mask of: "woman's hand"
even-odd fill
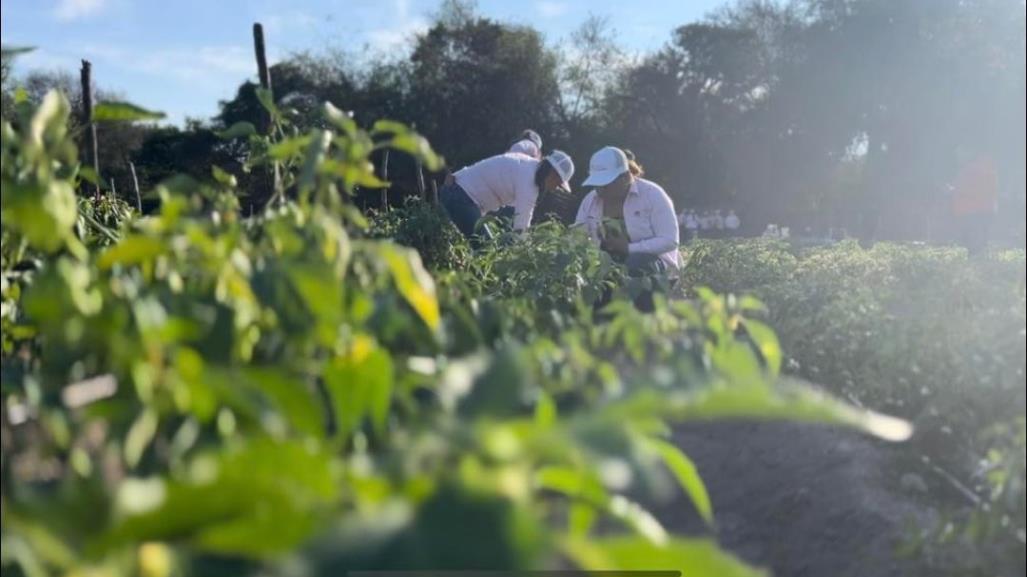
[[[626,237],[618,235],[610,235],[603,239],[601,245],[601,249],[613,255],[624,256],[628,255],[628,240]]]

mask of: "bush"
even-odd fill
[[[153,216],[122,215],[102,243],[83,233],[73,191],[78,163],[66,127],[69,105],[52,93],[37,110],[20,105],[18,122],[3,121],[2,163],[3,383],[3,573],[135,575],[208,574],[337,574],[340,569],[517,569],[572,565],[587,569],[651,569],[654,562],[682,568],[693,575],[744,576],[760,574],[717,548],[712,539],[669,536],[654,516],[626,495],[640,489],[610,478],[603,465],[615,460],[641,478],[676,482],[708,523],[714,519],[707,492],[687,457],[665,440],[670,423],[709,418],[798,418],[852,426],[896,440],[908,433],[903,423],[858,411],[796,383],[777,381],[781,355],[773,332],[748,317],[754,303],[705,294],[696,303],[659,301],[653,314],[640,313],[622,299],[613,300],[599,324],[587,305],[614,274],[592,244],[557,227],[541,228],[503,250],[488,248],[473,260],[473,275],[450,270],[441,295],[417,252],[385,240],[360,238],[345,226],[362,221],[346,200],[356,186],[379,186],[366,156],[383,144],[417,155],[429,167],[435,158],[425,140],[398,124],[383,121],[366,133],[328,104],[325,128],[298,134],[264,94],[276,137],[250,135],[253,168],[276,164],[282,180],[266,210],[248,219],[239,214],[234,180],[215,170],[211,184],[176,178],[157,190],[162,206]]]

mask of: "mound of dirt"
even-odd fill
[[[901,446],[883,443],[851,431],[810,424],[737,422],[688,425],[675,430],[675,442],[694,460],[712,498],[716,520],[715,535],[722,545],[750,563],[769,569],[778,577],[904,577],[926,575],[926,569],[895,551],[913,523],[920,523],[931,516],[930,507],[920,502],[902,478],[906,472],[899,466]],[[656,513],[669,529],[683,533],[698,534],[705,530],[690,503],[683,497],[671,505],[658,508]]]

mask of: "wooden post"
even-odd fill
[[[271,92],[272,88],[271,76],[267,61],[264,34],[262,25],[258,22],[253,24],[253,33],[255,56],[257,64],[259,85],[264,89]],[[272,190],[271,201],[285,194],[281,189],[281,178],[280,167],[278,161],[273,161],[270,174]],[[262,132],[270,134],[273,128],[273,118],[268,110]]]
[[[82,60],[81,74],[80,78],[81,82],[82,102],[81,120],[85,131],[84,138],[86,151],[85,158],[91,164],[97,178],[99,178],[100,172],[98,153],[98,143],[96,126],[93,120],[93,86],[91,72],[91,63],[86,60]],[[93,185],[93,193],[96,198],[100,196],[100,188],[98,183]]]
[[[271,79],[266,57],[265,42],[262,25],[259,23],[254,23],[253,28],[254,45],[258,70],[258,77],[261,87],[270,90],[272,89]]]
[[[428,202],[426,185],[423,172],[423,167],[422,162],[418,159],[416,162],[416,178],[419,195],[419,197],[423,200]]]
[[[140,214],[142,213],[141,194],[140,195],[139,183],[134,163],[135,162],[129,161],[130,175],[131,173],[133,187],[135,195],[137,208]]]
[[[383,152],[383,157],[382,180],[388,181],[390,151],[387,147]],[[387,211],[389,207],[388,200],[388,195],[389,187],[387,186],[381,189],[381,210]]]

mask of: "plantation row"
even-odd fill
[[[733,418],[788,419],[848,425],[894,441],[909,436],[907,423],[841,403],[795,377],[807,376],[867,404],[896,410],[930,427],[923,415],[954,401],[969,411],[965,383],[988,382],[979,411],[1001,408],[1004,419],[1023,415],[1023,254],[961,266],[962,275],[988,274],[964,293],[951,278],[903,299],[907,286],[941,278],[957,255],[894,248],[866,252],[850,246],[798,254],[780,244],[711,244],[688,250],[683,282],[641,313],[632,301],[662,278],[631,278],[581,232],[546,222],[515,241],[501,236],[474,251],[434,208],[418,204],[368,219],[346,201],[357,187],[381,186],[367,157],[384,146],[403,151],[436,168],[440,162],[424,139],[395,123],[380,122],[366,132],[328,104],[323,128],[300,134],[266,97],[261,100],[274,121],[270,137],[245,132],[252,172],[276,174],[276,196],[262,213],[242,217],[234,178],[214,166],[209,180],[171,179],[156,189],[161,208],[146,217],[106,199],[75,199],[82,179],[64,97],[51,92],[37,109],[20,100],[2,126],[3,562],[5,574],[196,575],[331,575],[358,568],[487,568],[682,569],[689,575],[761,575],[719,548],[712,537],[672,536],[639,501],[658,503],[672,482],[711,528],[717,521],[707,490],[690,459],[667,440],[672,427],[688,421]],[[950,391],[929,376],[915,379],[882,361],[895,346],[860,333],[860,322],[881,323],[889,338],[910,338],[904,350],[953,384]],[[987,372],[987,356],[967,374],[932,362],[960,350],[952,344],[962,330],[976,335],[965,353],[1002,355],[1001,367],[1019,366],[1019,374]],[[918,309],[925,295],[954,306],[950,325],[920,328]],[[945,413],[961,440],[975,439],[985,413]],[[1023,465],[1012,464],[1004,494],[1023,520]],[[991,339],[989,313],[1014,332]],[[763,298],[720,296],[700,285]],[[813,342],[843,334],[845,347]],[[928,334],[938,339],[938,349],[921,347]],[[927,381],[932,395],[915,395]]]

